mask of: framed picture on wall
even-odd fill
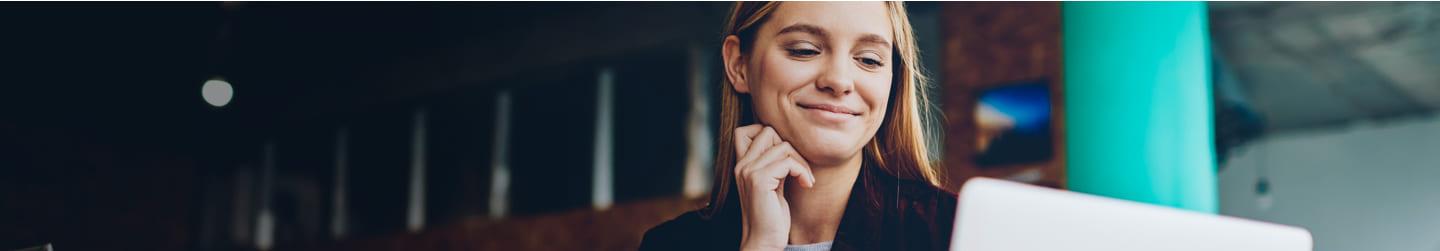
[[[977,167],[982,168],[1045,162],[1051,160],[1054,154],[1053,145],[1055,141],[1052,131],[1051,104],[1051,86],[1048,80],[1040,79],[1010,83],[1006,83],[983,89],[978,92],[974,112],[975,129],[974,156],[972,160]]]

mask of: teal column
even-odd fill
[[[1209,40],[1206,5],[1201,2],[1066,2],[1062,4],[1064,68],[1064,93],[1068,188],[1075,191],[1211,213],[1217,212],[1216,170],[1213,143]]]

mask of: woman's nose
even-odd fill
[[[816,82],[817,88],[834,96],[843,96],[848,95],[854,91],[854,80],[852,76],[853,64],[848,62],[848,57],[833,57],[822,71]]]

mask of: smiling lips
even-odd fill
[[[798,105],[807,109],[811,109],[820,110],[828,112],[846,115],[857,116],[861,115],[859,111],[842,106],[837,105],[823,104],[806,104],[802,103]]]

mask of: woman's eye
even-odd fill
[[[790,48],[792,49],[787,49],[788,53],[792,56],[799,57],[812,57],[820,54],[819,50],[810,49],[806,49]]]
[[[857,57],[856,60],[857,60],[867,67],[871,67],[871,68],[884,66],[883,65],[883,64],[880,60],[872,58],[866,57]]]

